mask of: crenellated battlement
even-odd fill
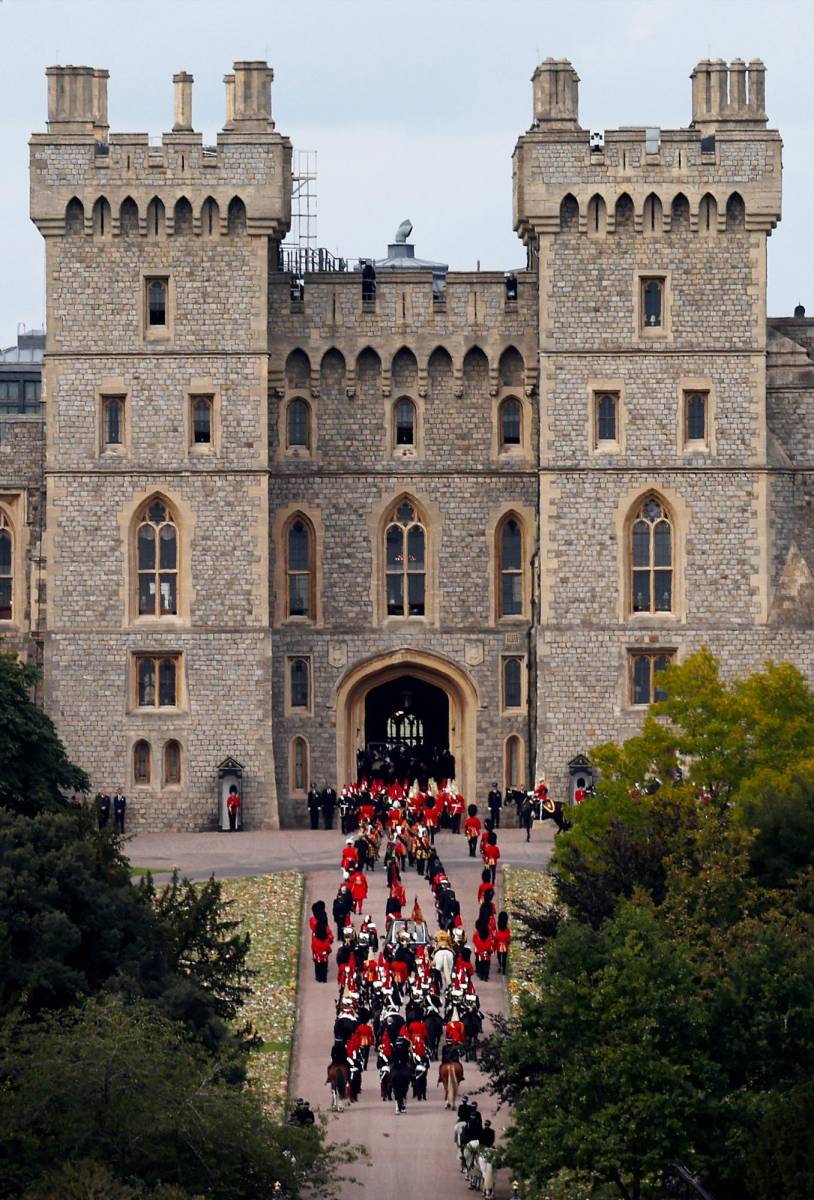
[[[727,228],[727,208],[734,200],[743,207],[743,223],[747,230],[770,232],[781,216],[782,143],[778,131],[766,129],[764,67],[757,59],[747,67],[737,59],[731,64],[702,62],[693,72],[693,123],[688,129],[670,130],[642,127],[605,131],[603,141],[578,126],[577,75],[567,61],[546,60],[533,75],[534,122],[530,130],[519,138],[514,155],[514,227],[524,240],[561,231],[563,202],[575,201],[579,233],[591,232],[591,205],[594,209],[594,233],[613,233],[616,229],[615,213],[621,200],[632,205],[634,231],[645,232],[647,206],[654,197],[659,210],[659,222],[650,222],[650,231],[670,233],[675,202],[687,205],[690,231],[713,228],[723,234]],[[709,217],[710,205],[715,206],[711,223]]]
[[[215,146],[204,146],[202,136],[192,128],[192,76],[184,71],[174,75],[174,120],[172,132],[163,134],[160,145],[152,145],[146,133],[109,133],[107,122],[107,71],[72,66],[48,68],[49,97],[47,133],[33,133],[30,143],[31,173],[31,218],[45,237],[77,233],[120,236],[123,211],[134,214],[139,234],[170,235],[187,222],[176,221],[177,209],[191,210],[192,234],[229,233],[229,213],[242,210],[241,227],[250,234],[282,238],[290,225],[291,143],[275,130],[271,114],[271,70],[264,61],[235,62],[234,72],[225,76],[226,102],[225,123]]]

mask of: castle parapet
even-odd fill
[[[722,60],[701,62],[692,73],[692,123],[687,129],[623,128],[595,136],[578,126],[576,73],[568,61],[549,60],[539,65],[533,77],[534,123],[518,140],[513,157],[514,228],[527,243],[539,235],[561,232],[565,205],[569,229],[585,234],[614,233],[616,205],[622,200],[632,205],[634,231],[670,231],[671,210],[678,197],[688,208],[690,229],[711,228],[723,233],[727,227],[727,210],[735,202],[742,207],[746,230],[769,232],[781,217],[782,144],[778,131],[766,128],[764,65],[757,59],[747,65],[737,58],[728,66]]]
[[[141,236],[175,233],[174,214],[179,203],[192,207],[194,235],[212,231],[213,217],[217,232],[228,232],[230,207],[249,233],[281,239],[289,228],[291,200],[291,142],[275,130],[271,109],[272,69],[263,61],[235,62],[234,73],[226,76],[226,121],[215,146],[204,146],[202,134],[192,129],[192,75],[184,71],[174,74],[174,122],[156,146],[146,133],[109,133],[107,113],[107,71],[88,67],[48,67],[48,131],[31,135],[31,218],[44,236],[61,236],[79,229],[89,237],[104,231],[113,236],[120,236],[122,205],[135,205]],[[148,221],[150,206],[166,215],[166,221]],[[111,215],[106,225],[93,217],[101,207]]]

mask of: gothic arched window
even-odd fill
[[[195,397],[192,402],[192,432],[194,445],[210,445],[212,440],[212,427],[213,397],[200,395]]]
[[[523,702],[522,671],[522,658],[512,656],[503,659],[503,709],[521,709]]]
[[[406,397],[402,397],[396,403],[394,409],[394,442],[397,447],[414,447],[416,443],[416,412],[414,402]]]
[[[13,576],[14,550],[13,531],[10,523],[5,513],[0,509],[0,620],[13,620]]]
[[[500,417],[500,439],[501,449],[509,449],[521,445],[522,433],[522,409],[520,401],[515,397],[508,397],[501,402],[499,411]]]
[[[426,564],[426,535],[415,508],[409,500],[402,500],[396,508],[386,529],[385,544],[387,616],[425,616]]]
[[[630,541],[632,612],[671,612],[673,608],[673,595],[674,541],[672,520],[668,510],[659,497],[650,494],[636,510],[631,526]]]
[[[287,616],[314,619],[314,607],[313,530],[304,517],[296,516],[288,525],[286,535],[287,609]]]
[[[167,299],[168,289],[167,280],[162,278],[148,280],[147,288],[148,326],[160,328],[167,326]]]
[[[139,784],[149,784],[151,779],[151,751],[149,743],[144,740],[138,740],[133,747],[133,767],[134,783]]]
[[[498,617],[519,616],[523,615],[523,533],[520,521],[511,514],[506,517],[498,528],[497,541],[498,576]]]
[[[136,536],[138,615],[158,617],[177,614],[178,610],[178,535],[175,520],[170,508],[162,498],[156,496],[146,504],[142,510]]]
[[[524,786],[526,782],[523,766],[522,740],[516,735],[512,735],[505,741],[504,754],[504,779],[506,788]]]
[[[307,402],[301,398],[295,398],[288,403],[287,410],[287,427],[286,436],[288,448],[310,449],[310,408]]]
[[[175,740],[171,740],[165,743],[163,754],[163,781],[165,785],[179,784],[181,780],[181,752],[179,743]]]
[[[307,790],[308,778],[308,748],[306,740],[301,737],[295,737],[291,743],[290,758],[290,781],[292,792],[303,793]]]

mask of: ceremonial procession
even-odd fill
[[[0,111],[6,116],[0,296],[0,1088],[3,1141],[0,1200],[455,1200],[468,1192],[494,1200],[810,1200],[814,1198],[814,342],[811,198],[814,3],[710,0],[492,4],[489,0],[138,1],[123,24],[112,0],[0,0]]]
[[[488,1197],[494,1194],[492,1159],[496,1138],[489,1096],[482,1101],[474,1095],[483,1086],[477,1063],[481,1037],[491,1029],[490,1015],[500,1010],[512,939],[509,914],[501,908],[500,852],[493,801],[486,804],[492,815],[482,820],[476,803],[467,804],[454,780],[425,778],[423,791],[416,779],[390,780],[361,776],[359,782],[345,786],[337,799],[344,839],[338,846],[337,893],[312,899],[308,921],[315,982],[326,983],[323,1028],[307,1032],[323,1045],[331,1111],[338,1115],[350,1107],[386,1106],[396,1120],[427,1104],[448,1112],[450,1153],[456,1155],[468,1185]],[[529,801],[541,813],[548,793],[542,781]],[[444,864],[447,851],[456,856],[456,868]]]

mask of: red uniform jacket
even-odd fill
[[[496,845],[487,845],[484,849],[483,853],[484,861],[487,867],[496,866],[498,861],[500,858],[500,848]]]
[[[481,833],[482,825],[480,819],[477,817],[473,817],[467,816],[467,817],[464,823],[464,833],[467,838],[477,837]]]
[[[315,962],[327,962],[329,957],[332,952],[331,947],[331,941],[328,939],[319,939],[312,936],[311,944],[312,952],[312,956]]]
[[[366,899],[368,892],[368,885],[366,877],[358,871],[349,878],[349,885],[352,897],[355,902]]]
[[[355,847],[346,845],[342,851],[341,862],[342,868],[350,873],[355,869],[358,864],[358,853]]]
[[[465,1041],[465,1030],[461,1021],[452,1020],[445,1026],[445,1034],[448,1040],[456,1044],[463,1044]]]
[[[511,933],[509,928],[502,930],[496,930],[494,936],[495,949],[499,952],[507,953],[511,942]]]
[[[472,936],[472,941],[475,952],[476,958],[483,960],[491,958],[494,948],[494,942],[491,934],[484,940],[476,929]]]

